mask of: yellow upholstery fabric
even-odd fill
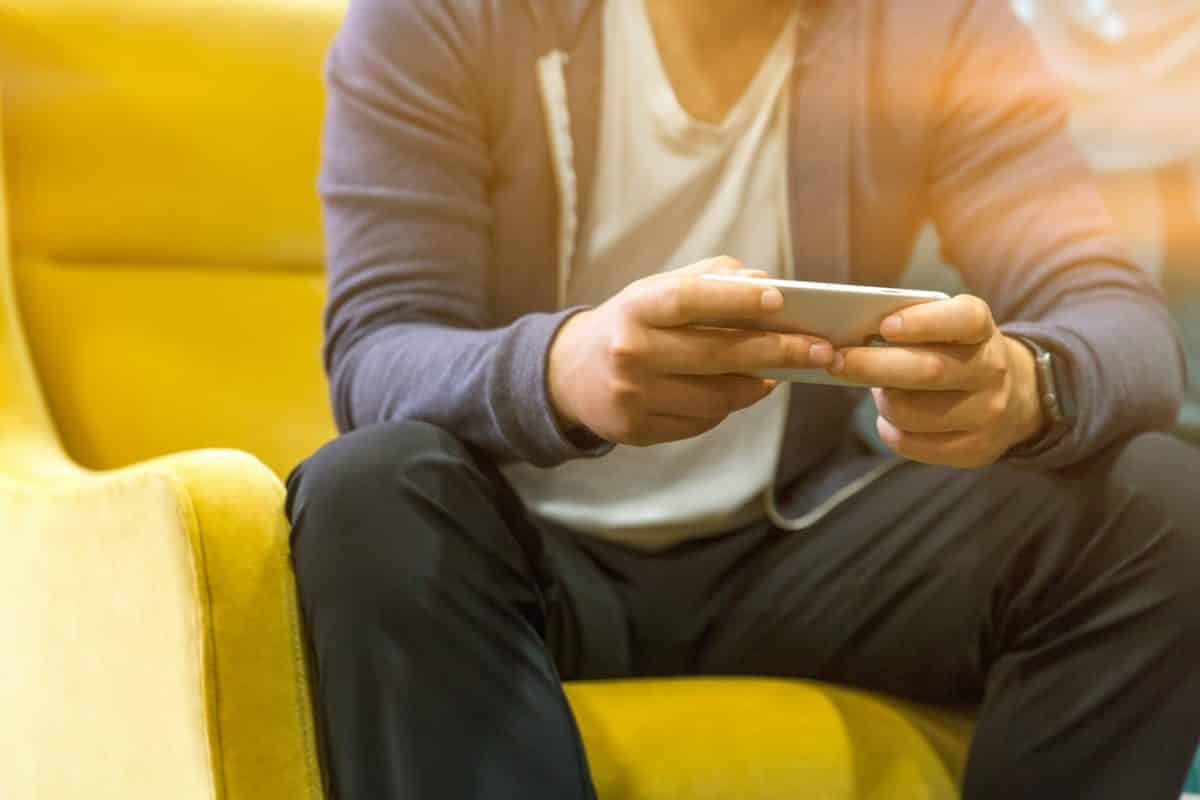
[[[186,448],[228,446],[248,449],[281,475],[334,432],[319,357],[322,249],[315,185],[322,106],[321,61],[342,14],[342,3],[317,0],[27,0],[0,8],[0,82],[5,92],[13,264],[28,339],[50,409],[71,455],[85,467],[110,468]]]
[[[56,421],[72,456],[89,467],[110,468],[181,449],[235,447],[253,452],[281,476],[333,433],[319,359],[321,275],[226,269],[215,270],[120,263],[79,266],[29,256],[23,261],[19,292],[27,329]]]
[[[909,709],[859,693],[798,681],[730,679],[692,679],[667,681],[578,683],[566,687],[586,745],[599,796],[605,800],[695,800],[827,798],[957,798],[957,778],[965,759],[966,722],[955,714]]]
[[[204,639],[206,604],[200,603],[189,520],[169,475],[136,472],[107,479],[36,488],[0,481],[0,519],[5,520],[4,558],[0,560],[0,626],[4,640],[4,680],[0,682],[0,742],[6,768],[0,784],[8,784],[8,797],[120,797],[132,790],[142,796],[213,797],[213,771],[205,721],[208,710]],[[138,648],[129,648],[129,633],[137,632]]]
[[[310,703],[279,476],[333,433],[318,357],[322,253],[314,181],[321,104],[320,60],[342,14],[341,0],[28,0],[0,8],[0,87],[6,100],[0,180],[9,200],[11,227],[0,212],[0,671],[0,797],[278,800],[320,797]],[[709,679],[568,685],[602,800],[686,798],[953,798],[970,728],[966,717],[807,682]]]
[[[80,473],[48,482],[19,478],[20,464],[0,460],[0,516],[5,557],[0,560],[0,624],[5,680],[0,682],[0,749],[19,769],[0,778],[1,796],[27,798],[316,798],[320,796],[308,694],[278,481],[253,457],[229,450],[183,454],[102,475]]]
[[[71,463],[62,452],[37,385],[12,292],[4,197],[0,192],[0,549],[0,675],[0,753],[0,798],[148,800],[160,798],[319,798],[320,789],[306,672],[278,478],[248,453],[213,450],[175,455],[106,473],[91,473]]]

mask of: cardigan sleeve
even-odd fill
[[[1060,468],[1082,460],[1122,437],[1173,424],[1181,405],[1185,374],[1183,351],[1161,294],[1147,274],[1132,263],[1094,183],[1092,173],[1070,136],[1068,106],[1044,63],[1033,36],[1013,14],[1007,2],[976,0],[967,4],[945,58],[943,89],[930,166],[930,206],[948,261],[960,271],[971,290],[989,302],[1004,333],[1029,337],[1066,360],[1076,396],[1077,418],[1071,432],[1052,447],[1028,459],[1012,459],[1032,468]]]
[[[559,428],[546,388],[546,356],[558,328],[576,309],[527,315],[504,327],[488,327],[486,307],[490,250],[489,159],[479,62],[486,21],[471,6],[427,0],[353,0],[325,65],[328,93],[319,184],[327,244],[328,298],[325,313],[324,355],[336,420],[343,431],[379,422],[419,419],[442,427],[499,461],[522,461],[544,466],[605,451],[600,440],[577,441]]]

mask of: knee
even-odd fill
[[[1200,534],[1200,493],[1196,489],[1196,480],[1200,473],[1200,450],[1169,434],[1154,432],[1137,436],[1118,446],[1110,480],[1111,487],[1119,489],[1121,494],[1132,493],[1146,511],[1181,530],[1194,542]]]
[[[446,499],[444,493],[452,493],[456,482],[477,480],[470,455],[462,443],[444,430],[425,423],[407,422],[378,425],[360,429],[331,441],[295,469],[288,480],[287,510],[292,526],[291,540],[292,558],[304,605],[340,603],[350,598],[366,599],[372,595],[372,587],[390,587],[406,580],[405,570],[417,574],[424,570],[438,548],[430,540],[437,528],[417,521]]]
[[[1173,657],[1194,665],[1200,662],[1200,531],[1175,526],[1162,529],[1160,538],[1154,543],[1159,551],[1141,585],[1131,593],[1153,600],[1154,609],[1144,620],[1149,634],[1156,637],[1173,653]],[[1137,603],[1132,597],[1131,604]]]
[[[287,511],[290,521],[296,526],[313,516],[322,517],[373,508],[385,497],[393,496],[399,478],[426,465],[435,464],[452,471],[456,464],[470,462],[470,457],[463,444],[441,428],[422,422],[402,422],[369,426],[338,437],[325,445],[294,469],[287,481]]]
[[[1196,479],[1200,472],[1200,450],[1172,436],[1160,432],[1137,436],[1124,445],[1115,464],[1114,474],[1130,499],[1129,513],[1141,531],[1143,547],[1155,553],[1142,588],[1161,599],[1159,625],[1163,632],[1175,635],[1194,654],[1200,658],[1200,499]]]

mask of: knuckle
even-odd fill
[[[930,384],[939,384],[945,379],[947,370],[944,360],[937,356],[931,355],[923,357],[919,363],[917,371],[919,378],[923,383]]]
[[[640,336],[629,326],[621,328],[609,341],[606,354],[610,362],[622,368],[631,366],[639,361],[643,354],[643,344]]]
[[[678,314],[680,309],[682,289],[682,281],[677,277],[672,277],[663,281],[661,285],[658,289],[659,295],[659,301],[664,311],[673,316]]]
[[[792,335],[783,337],[784,346],[788,364],[800,367],[808,367],[811,363],[811,350],[813,341],[810,337]],[[850,360],[847,356],[846,364],[848,370],[850,366]]]
[[[984,371],[987,377],[994,381],[1002,380],[1007,375],[1008,369],[1008,365],[1006,359],[999,354],[992,354],[983,360]]]
[[[968,331],[978,337],[984,336],[988,331],[991,319],[989,306],[981,299],[967,294],[964,298],[964,305]]]
[[[609,394],[613,403],[617,408],[629,410],[639,407],[641,403],[642,393],[640,387],[631,381],[623,380],[615,380],[610,383]]]
[[[674,318],[682,318],[688,310],[689,288],[693,283],[692,279],[676,276],[669,279],[665,284],[662,290],[662,301],[668,315]]]
[[[772,334],[771,339],[771,350],[773,366],[784,367],[794,365],[797,363],[798,352],[792,340],[785,336],[778,334]]]
[[[858,355],[856,350],[851,350],[843,354],[843,360],[841,372],[837,374],[839,377],[851,380],[861,380],[864,376],[864,363]]]
[[[984,417],[987,422],[991,424],[995,424],[1004,418],[1007,412],[1007,404],[1004,398],[999,395],[994,395],[988,399],[984,406]]]
[[[716,367],[736,359],[730,357],[735,355],[733,349],[724,342],[715,339],[706,342],[697,348],[696,356],[702,363]]]
[[[637,307],[640,300],[644,300],[650,294],[642,278],[638,280],[625,289],[611,301],[616,313],[616,319],[623,325],[632,325],[637,316]]]
[[[787,356],[787,339],[782,334],[771,332],[766,332],[760,340],[762,349],[768,353],[774,366],[785,363]]]

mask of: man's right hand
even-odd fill
[[[549,352],[548,388],[555,411],[566,428],[584,427],[604,440],[620,444],[644,446],[694,437],[718,426],[729,414],[757,403],[774,389],[777,382],[748,376],[763,369],[825,367],[833,362],[833,348],[825,340],[797,334],[697,327],[706,321],[747,321],[764,319],[782,308],[783,299],[778,290],[699,279],[704,274],[753,274],[732,258],[721,257],[638,280],[600,306],[575,314],[560,329]]]

